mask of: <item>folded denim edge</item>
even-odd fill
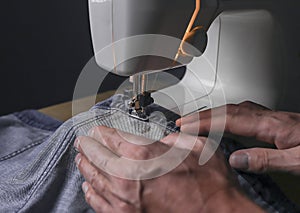
[[[64,123],[44,114],[36,110],[23,110],[25,111],[17,112],[16,112],[12,114],[24,123],[32,127],[38,128],[44,130],[50,131],[54,131]]]

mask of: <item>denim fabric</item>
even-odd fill
[[[242,188],[248,197],[268,212],[297,212],[297,206],[293,203],[285,196],[277,185],[268,175],[264,174],[258,174],[243,172],[244,171],[232,170],[237,175],[239,183]],[[229,160],[231,153],[240,149],[244,149],[243,145],[231,139],[223,138],[220,145],[224,153],[227,160]]]
[[[27,111],[6,116],[0,118],[0,212],[94,212],[84,201],[84,195],[81,189],[81,184],[84,180],[76,168],[74,161],[76,152],[72,145],[77,136],[86,134],[89,129],[95,126],[102,125],[119,129],[123,131],[147,137],[154,140],[158,140],[171,133],[179,131],[174,122],[179,116],[153,104],[150,109],[153,112],[148,123],[130,117],[125,113],[127,100],[125,96],[117,95],[105,101],[98,104],[89,111],[76,116],[61,125],[61,123],[35,111]],[[264,175],[255,175],[235,171],[241,186],[249,197],[269,212],[295,212],[294,206],[280,191],[270,178]],[[231,152],[242,147],[236,142],[223,139],[221,146],[227,159]],[[166,116],[161,117],[160,112]]]

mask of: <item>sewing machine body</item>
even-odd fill
[[[206,50],[201,57],[195,58],[187,67],[187,72],[183,79],[176,85],[161,90],[153,95],[156,102],[169,109],[174,109],[182,114],[187,114],[203,107],[211,108],[228,103],[239,103],[248,100],[264,105],[271,108],[276,108],[281,92],[281,85],[283,74],[283,55],[280,44],[280,38],[276,37],[277,33],[276,24],[272,16],[268,11],[262,10],[251,10],[247,11],[224,12],[213,22],[208,32],[208,44]],[[167,101],[165,100],[177,100],[175,105],[173,101]],[[164,95],[168,93],[169,99]]]
[[[276,36],[276,25],[270,12],[263,10],[229,10],[237,1],[201,1],[201,9],[197,14],[197,19],[191,19],[196,12],[196,0],[181,1],[157,0],[105,0],[101,1],[89,0],[92,37],[96,61],[99,66],[118,75],[129,76],[147,75],[173,68],[187,65],[187,70],[183,79],[175,85],[163,89],[153,93],[155,102],[169,109],[184,115],[204,107],[210,108],[227,103],[239,103],[247,99],[274,108],[279,96],[279,84],[281,65],[281,53]],[[201,26],[202,32],[200,40],[205,45],[200,46],[200,57],[187,53],[182,48],[186,35],[197,26]],[[139,85],[135,95],[151,90],[156,90],[153,82],[146,82],[138,81]],[[190,49],[196,53],[199,49],[199,43],[195,46],[191,43],[185,42]],[[161,78],[168,81],[170,76],[162,74]],[[224,6],[223,2],[230,2],[229,6]],[[241,7],[252,8],[252,4]],[[192,22],[192,28],[188,27]]]

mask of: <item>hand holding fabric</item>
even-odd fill
[[[237,181],[223,155],[219,150],[210,160],[207,164],[201,167],[198,163],[199,156],[203,148],[205,138],[182,134],[172,134],[160,141],[152,143],[146,138],[134,136],[129,134],[105,127],[97,127],[90,132],[89,137],[80,137],[76,140],[75,145],[80,152],[76,158],[77,165],[86,180],[83,186],[87,202],[91,205],[96,212],[207,212],[234,212],[261,211],[258,207],[246,198],[237,186]],[[182,146],[176,148],[180,156],[181,151],[186,149],[185,144],[196,139],[195,145],[188,156],[177,168],[162,176],[148,179],[132,180],[120,178],[125,173],[137,173],[144,168],[134,167],[125,167],[121,162],[119,167],[114,175],[107,173],[105,169],[115,164],[119,159],[126,158],[134,159],[140,161],[158,157],[169,150],[179,140],[183,140],[187,143],[178,143]],[[147,145],[137,145],[139,144],[149,144]],[[155,168],[158,170],[162,168]]]
[[[275,145],[278,149],[255,148],[240,150],[233,153],[230,158],[230,163],[232,167],[239,169],[255,172],[263,172],[271,170],[278,170],[291,172],[296,174],[300,174],[300,114],[294,113],[272,111],[264,107],[251,102],[244,102],[237,105],[228,105],[205,111],[177,120],[177,125],[181,127],[181,131],[187,133],[191,133],[197,130],[199,135],[207,134],[209,131],[218,132],[222,131],[222,119],[226,116],[225,132],[236,135],[256,138],[258,140]],[[210,129],[213,120],[217,124],[214,129]],[[212,111],[214,111],[214,116],[212,116]],[[222,113],[226,110],[226,114]],[[200,119],[200,126],[199,123],[199,117]]]

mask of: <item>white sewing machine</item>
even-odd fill
[[[89,0],[90,20],[93,45],[97,64],[102,68],[119,75],[131,77],[133,84],[133,98],[130,104],[132,108],[131,114],[142,119],[146,118],[145,108],[154,101],[159,104],[180,114],[184,115],[206,107],[210,108],[227,103],[239,103],[247,99],[270,107],[275,107],[279,94],[278,79],[280,79],[281,63],[281,53],[276,31],[276,25],[270,12],[266,10],[272,2],[259,0],[144,0]],[[174,76],[160,71],[182,66],[187,66],[186,74],[180,81],[175,79],[176,84],[160,89],[155,87],[155,79],[159,78],[163,81],[171,81]]]

